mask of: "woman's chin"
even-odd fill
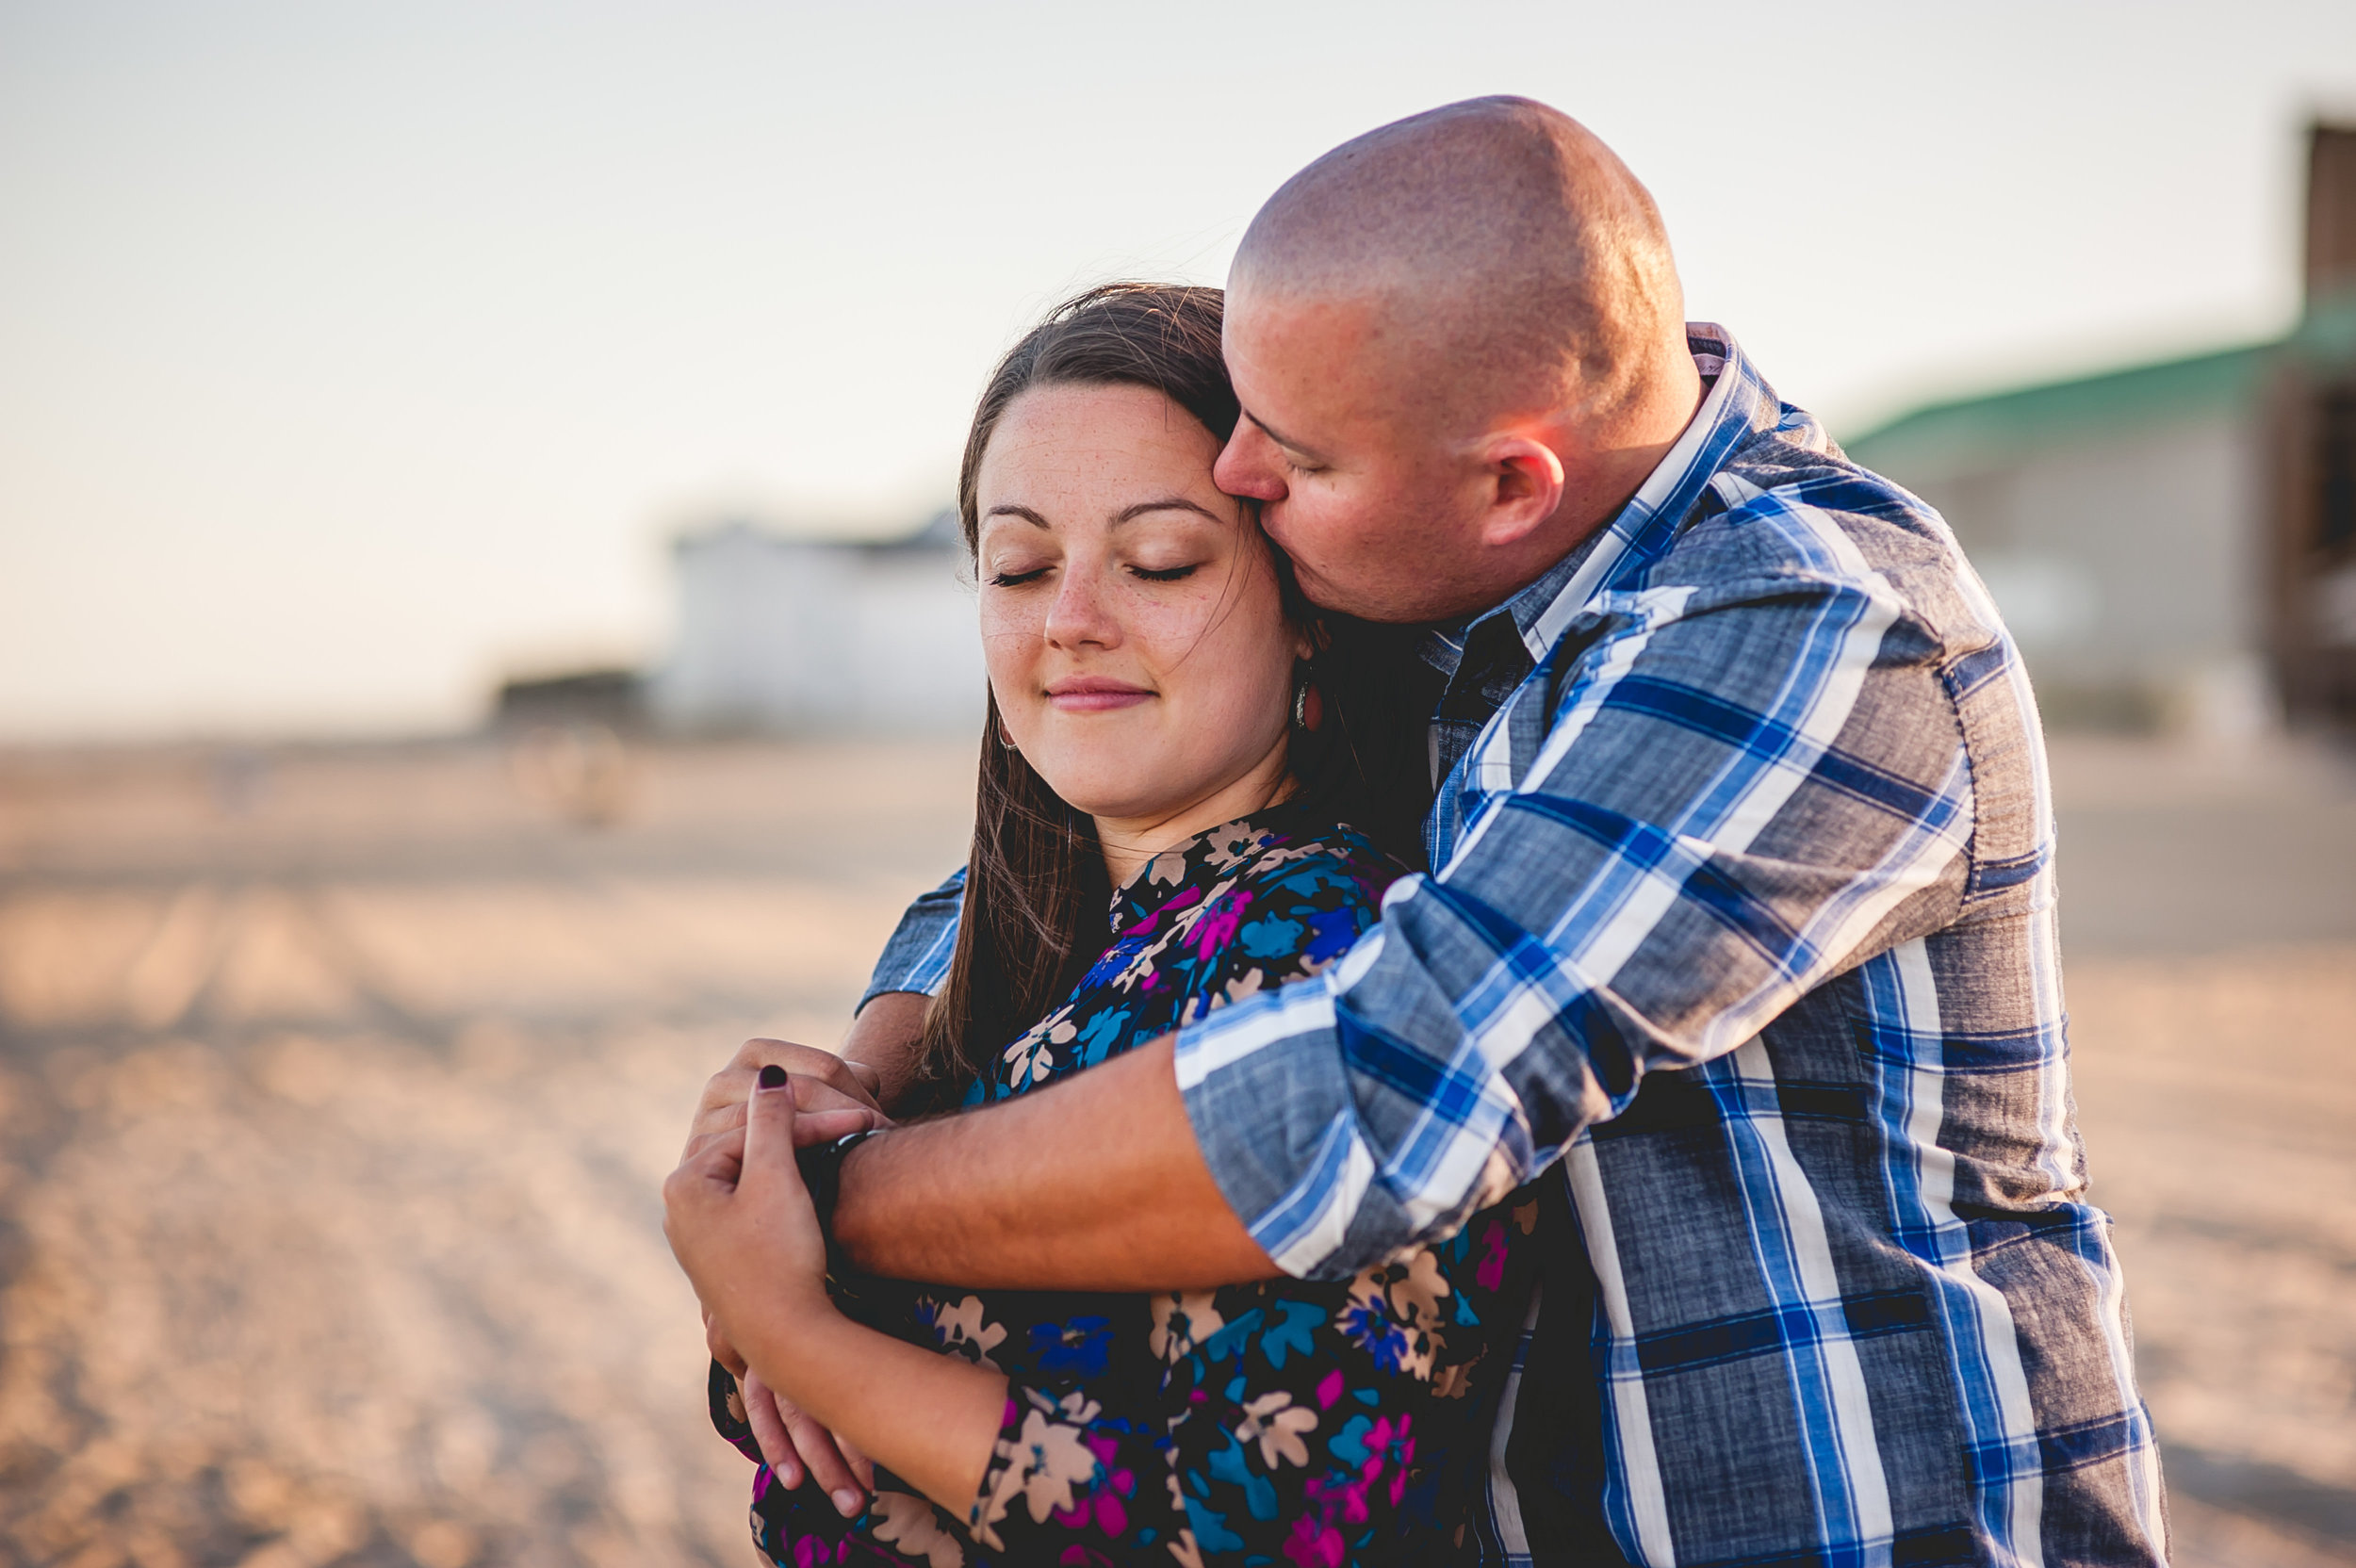
[[[1155,821],[1178,808],[1176,803],[1156,799],[1146,799],[1112,792],[1100,793],[1084,790],[1074,792],[1058,789],[1056,792],[1076,810],[1090,817],[1116,822]]]

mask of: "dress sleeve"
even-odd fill
[[[1398,1555],[1371,1544],[1403,1542],[1461,1519],[1471,1462],[1486,1460],[1485,1430],[1528,1299],[1539,1206],[1518,1193],[1446,1243],[1333,1284],[1283,1281],[1154,1298],[1147,1350],[1161,1363],[1156,1379],[1016,1384],[968,1526],[980,1546],[1010,1562],[1210,1564],[1274,1560],[1322,1566]]]
[[[715,1359],[711,1362],[707,1383],[709,1413],[715,1430],[743,1455],[758,1464],[763,1462],[746,1413],[740,1387],[735,1378]]]

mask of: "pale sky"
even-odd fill
[[[1421,4],[948,5],[327,3],[141,5],[0,1],[0,741],[194,734],[395,733],[470,725],[502,671],[661,653],[668,605],[664,540],[684,522],[742,509],[809,528],[912,523],[945,498],[973,394],[995,354],[1055,298],[1115,275],[1217,282],[1255,205],[1293,170],[1337,141],[1401,114],[1480,92],[1525,92],[1577,114],[1615,146],[1663,205],[1695,316],[1730,326],[1782,392],[1852,433],[1917,400],[2276,333],[2295,313],[2303,124],[2318,110],[2356,117],[2356,4],[2333,3],[1859,5]]]

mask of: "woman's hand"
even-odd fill
[[[682,1166],[745,1127],[746,1106],[760,1072],[777,1065],[796,1080],[794,1138],[803,1146],[834,1141],[848,1134],[892,1124],[875,1098],[882,1082],[877,1070],[864,1063],[846,1060],[820,1048],[768,1037],[746,1040],[729,1064],[706,1083],[682,1156]]]
[[[760,1071],[741,1135],[712,1139],[674,1171],[664,1185],[666,1236],[706,1309],[712,1344],[731,1351],[722,1362],[777,1391],[781,1425],[792,1427],[784,1407],[831,1432],[855,1464],[870,1454],[944,1507],[959,1513],[973,1506],[1008,1400],[1004,1375],[859,1326],[838,1313],[825,1289],[826,1243],[794,1158],[796,1080],[774,1063]],[[853,1517],[865,1500],[857,1490],[834,1491],[837,1509]]]
[[[762,1382],[758,1373],[747,1368],[738,1379],[741,1396],[756,1444],[780,1484],[790,1491],[799,1487],[806,1474],[843,1509],[846,1495],[856,1501],[875,1489],[874,1464],[846,1439],[838,1437]]]
[[[794,1088],[785,1070],[773,1064],[761,1069],[748,1104],[746,1124],[733,1133],[707,1139],[664,1183],[665,1234],[704,1307],[712,1332],[744,1356],[757,1345],[790,1353],[790,1339],[779,1328],[835,1312],[826,1290],[826,1242],[794,1160]]]

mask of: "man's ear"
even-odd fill
[[[1481,458],[1492,486],[1481,526],[1481,543],[1492,547],[1516,544],[1554,514],[1561,503],[1565,486],[1564,467],[1556,450],[1540,441],[1519,433],[1498,433],[1487,443]]]

